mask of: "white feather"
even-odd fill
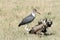
[[[32,11],[32,16],[36,17],[35,16],[35,13],[33,12]]]

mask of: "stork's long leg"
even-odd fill
[[[29,30],[28,25],[26,25],[25,29],[27,32],[28,34],[30,30],[30,28]]]

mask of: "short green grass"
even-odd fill
[[[60,0],[0,0],[0,40],[60,40]],[[37,14],[35,19],[31,24],[30,22],[29,27],[32,27],[37,24],[38,20],[42,18],[46,18],[45,17],[53,19],[53,23],[52,27],[48,29],[49,34],[50,33],[54,33],[52,35],[44,36],[40,37],[40,35],[36,35],[32,34],[31,36],[31,34],[27,34],[25,29],[23,28],[27,25],[24,25],[20,27],[18,27],[18,25],[24,17],[25,17],[30,14],[33,8],[36,8],[38,11],[39,13],[40,11],[41,15]],[[48,12],[51,12],[50,16],[49,14],[48,16]],[[24,29],[24,30],[23,31],[23,29]]]

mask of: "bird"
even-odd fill
[[[36,13],[37,13],[41,14],[38,12],[37,11],[36,9],[33,9],[30,15],[26,16],[19,24],[18,27],[19,27],[26,24],[30,23],[35,19]]]

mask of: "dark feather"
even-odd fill
[[[35,17],[33,16],[32,15],[32,14],[28,16],[22,20],[22,21],[18,26],[24,25],[29,23],[33,21]]]

